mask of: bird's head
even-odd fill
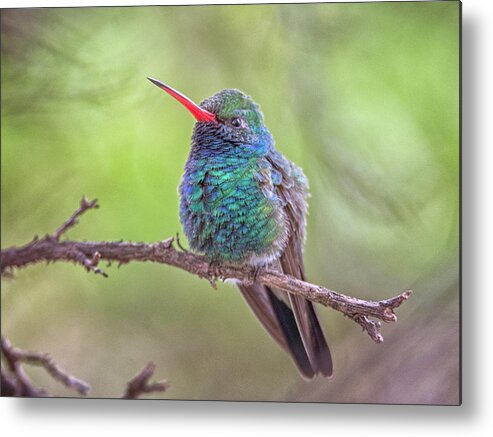
[[[187,97],[170,87],[155,79],[149,78],[151,82],[165,91],[185,106],[197,120],[194,130],[193,142],[221,152],[221,146],[228,145],[228,149],[235,146],[242,146],[253,153],[258,154],[265,154],[273,144],[273,139],[265,124],[259,106],[247,95],[237,89],[225,89],[205,99],[198,105]]]

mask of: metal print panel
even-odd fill
[[[365,3],[10,9],[1,10],[2,306],[2,396],[173,399],[194,400],[414,404],[460,404],[460,251],[459,246],[460,2],[369,2]]]

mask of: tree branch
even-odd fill
[[[41,262],[69,261],[84,266],[87,270],[107,276],[97,265],[101,259],[125,264],[133,261],[161,263],[176,267],[207,280],[213,284],[216,278],[225,279],[235,279],[250,282],[254,276],[256,282],[287,291],[304,297],[309,300],[337,310],[350,318],[361,326],[376,343],[383,342],[380,322],[371,320],[370,317],[389,323],[397,320],[394,310],[411,296],[412,290],[407,290],[392,298],[379,301],[368,301],[345,295],[321,286],[312,284],[274,270],[262,269],[253,275],[251,267],[245,266],[224,265],[211,267],[204,257],[185,250],[180,250],[173,247],[174,238],[169,238],[163,241],[153,243],[113,242],[94,242],[60,241],[60,236],[76,223],[79,216],[89,209],[98,207],[96,200],[89,202],[84,196],[80,206],[68,220],[52,235],[48,235],[42,239],[36,239],[21,247],[12,247],[1,251],[1,275],[11,274],[14,268],[23,268],[30,264]]]
[[[128,382],[126,390],[122,397],[122,398],[127,399],[135,399],[142,395],[146,393],[161,392],[165,392],[169,388],[169,384],[164,380],[153,383],[149,383],[149,379],[153,376],[155,368],[155,364],[153,362],[149,362],[137,375]]]
[[[27,375],[22,366],[24,364],[38,365],[44,368],[53,378],[67,387],[74,389],[81,395],[86,396],[90,389],[89,384],[69,374],[58,366],[47,354],[23,350],[15,347],[7,339],[1,336],[1,350],[8,368],[9,374],[2,365],[1,374],[1,395],[11,397],[52,397],[47,391],[37,388]],[[160,381],[153,383],[149,383],[149,379],[153,376],[155,369],[154,363],[149,362],[137,375],[128,382],[123,398],[131,399],[135,399],[145,393],[164,392],[169,388],[169,384],[165,381]]]
[[[35,387],[27,375],[22,367],[22,363],[41,366],[56,380],[68,387],[74,389],[82,395],[86,395],[90,388],[87,383],[69,374],[56,365],[50,357],[46,354],[22,350],[12,346],[8,340],[2,336],[1,339],[1,351],[13,376],[9,376],[2,370],[2,382],[6,381],[7,394],[12,396],[43,397],[49,396],[47,392]],[[2,395],[4,388],[3,383],[2,386]]]
[[[51,237],[55,240],[58,241],[62,235],[71,227],[75,226],[78,222],[78,217],[80,217],[83,213],[89,209],[94,208],[99,208],[99,205],[97,203],[97,199],[93,199],[91,202],[87,200],[86,196],[83,196],[81,200],[79,208],[59,227]]]

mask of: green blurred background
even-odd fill
[[[92,384],[92,397],[120,397],[127,381],[151,359],[157,364],[156,378],[166,378],[172,386],[161,398],[186,399],[263,400],[455,404],[459,398],[459,4],[455,2],[406,3],[43,9],[1,10],[1,200],[2,248],[24,244],[37,234],[52,232],[75,210],[82,195],[99,198],[101,209],[87,213],[67,239],[157,241],[180,232],[177,188],[187,156],[193,120],[187,110],[148,82],[145,76],[154,76],[198,101],[224,88],[238,88],[251,95],[260,105],[280,151],[304,168],[312,186],[305,263],[310,281],[357,297],[378,300],[412,287],[416,294],[398,310],[398,324],[383,326],[384,344],[375,345],[358,325],[330,309],[318,308],[336,360],[333,379],[307,382],[300,378],[289,357],[268,337],[234,288],[221,283],[217,292],[206,282],[169,266],[135,263],[107,268],[108,280],[70,264],[35,265],[17,272],[14,279],[2,279],[2,331],[16,346],[49,353],[62,367]],[[75,396],[37,369],[27,369],[35,381],[58,396]]]

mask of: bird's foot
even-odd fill
[[[207,278],[211,285],[214,289],[217,289],[216,282],[217,279],[221,279],[222,277],[221,266],[220,262],[216,261],[210,261],[209,264],[207,274]]]
[[[222,277],[221,267],[221,263],[217,261],[212,261],[209,263],[208,270],[208,274],[211,278],[218,279]]]
[[[257,283],[260,273],[262,270],[262,266],[258,265],[252,266],[252,269],[251,269],[249,274],[248,281],[252,283]]]
[[[187,253],[189,252],[186,248],[182,246],[179,235],[178,231],[176,234],[175,240],[177,245],[181,251]]]

